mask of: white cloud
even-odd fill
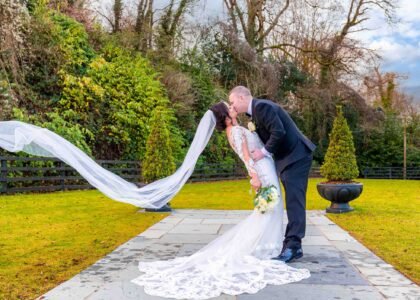
[[[420,43],[414,44],[410,43],[406,43],[402,41],[392,37],[386,37],[371,42],[369,45],[370,48],[377,50],[379,54],[383,57],[385,63],[407,63],[407,65],[415,63],[420,59],[420,50],[419,52]]]
[[[420,9],[418,8],[419,4],[419,0],[400,0],[398,12],[397,13],[400,18],[409,22],[420,22]]]
[[[408,85],[418,85],[416,78],[420,78],[420,9],[417,8],[419,0],[400,0],[397,6],[396,16],[399,22],[392,25],[387,24],[382,11],[378,10],[372,10],[368,21],[363,25],[373,30],[362,32],[354,33],[352,37],[362,41],[366,47],[377,50],[377,52],[382,58],[382,68],[386,71],[395,71],[409,76],[405,84]]]
[[[420,37],[420,21],[416,22],[411,22],[401,21],[403,22],[399,23],[397,28],[396,33],[403,37],[411,39],[416,39]]]

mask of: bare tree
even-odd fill
[[[114,0],[113,9],[114,24],[113,25],[113,33],[119,32],[121,29],[121,22],[123,11],[123,5],[122,0]]]
[[[409,110],[410,103],[412,100],[400,90],[399,84],[400,80],[404,80],[408,77],[394,72],[381,72],[379,66],[375,66],[370,74],[364,77],[363,83],[364,87],[364,96],[374,105],[382,107],[383,110],[387,112],[393,112],[401,114]]]
[[[159,24],[158,35],[156,39],[156,45],[160,53],[162,58],[169,57],[173,55],[173,51],[175,42],[176,35],[181,24],[182,18],[187,10],[196,0],[180,0],[178,5],[175,4],[175,0],[170,0],[169,4],[164,10],[164,14],[160,17]]]
[[[228,17],[236,34],[242,34],[250,46],[260,51],[264,48],[266,39],[276,26],[281,18],[289,7],[290,2],[289,0],[279,1],[255,0],[247,0],[244,5],[241,1],[231,0],[224,0],[225,7],[227,8]]]
[[[14,92],[19,91],[19,85],[23,83],[25,75],[25,56],[28,51],[27,38],[29,33],[28,24],[29,15],[27,10],[25,4],[19,1],[7,0],[0,0],[0,118],[4,118],[10,115],[13,108],[18,101],[18,95]],[[12,88],[13,85],[17,85],[15,89]]]
[[[84,0],[50,0],[48,4],[58,10],[69,8],[80,8],[85,7],[88,1]]]
[[[321,85],[327,85],[331,80],[336,79],[340,72],[345,72],[349,73],[354,72],[354,64],[363,58],[374,57],[375,55],[373,51],[364,47],[356,40],[350,36],[354,33],[367,30],[363,25],[369,18],[369,12],[375,10],[380,10],[383,14],[388,22],[392,23],[395,22],[395,16],[396,0],[351,0],[346,8],[340,1],[334,0],[327,2],[322,6],[318,5],[319,1],[309,0],[301,0],[299,5],[295,7],[291,24],[299,24],[291,27],[296,31],[288,34],[284,30],[279,32],[273,39],[274,43],[266,46],[261,50],[276,49],[293,58],[302,54],[308,61],[301,63],[305,65],[316,62],[317,77]],[[306,7],[314,13],[310,14],[302,7]],[[310,25],[306,27],[302,20]],[[319,16],[325,16],[321,20]],[[343,16],[344,11],[344,19],[338,16]],[[286,24],[282,27],[287,29]],[[307,31],[306,35],[302,30]],[[309,15],[313,19],[308,19]]]
[[[127,23],[124,17],[125,6],[122,0],[115,0],[109,5],[104,6],[106,7],[101,7],[100,5],[95,8],[95,13],[104,19],[109,26],[111,32],[114,33],[120,32]],[[100,4],[100,0],[96,2]]]
[[[135,31],[138,35],[138,42],[137,49],[145,52],[147,48],[151,48],[152,43],[153,29],[153,14],[154,16],[153,7],[153,0],[140,0],[137,7],[137,13],[135,27]]]

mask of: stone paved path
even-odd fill
[[[235,296],[223,295],[214,299],[266,300],[273,299],[315,299],[319,300],[330,299],[359,299],[363,300],[374,299],[420,299],[420,288],[358,242],[346,232],[325,217],[322,211],[307,211],[307,234],[303,243],[304,257],[291,265],[295,267],[306,268],[311,271],[311,277],[300,282],[281,286],[270,285],[256,294],[246,294]],[[175,210],[172,214],[129,241],[79,274],[40,297],[39,299],[75,300],[87,299],[94,300],[163,299],[145,294],[142,287],[133,284],[129,281],[141,273],[137,267],[139,261],[170,259],[177,256],[190,255],[248,215],[251,211],[191,210]]]

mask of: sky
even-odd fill
[[[381,70],[397,72],[408,77],[400,82],[404,91],[415,96],[418,103],[420,103],[420,9],[418,8],[420,4],[420,0],[400,0],[398,4],[397,15],[399,22],[395,25],[391,26],[387,25],[384,19],[377,13],[372,15],[371,19],[365,25],[373,30],[367,32],[359,33],[355,36],[363,41],[370,49],[375,49],[382,58]]]
[[[362,41],[368,48],[376,50],[378,54],[382,57],[381,70],[387,72],[398,72],[407,78],[400,81],[401,89],[408,94],[412,95],[417,103],[420,103],[420,8],[420,0],[398,0],[397,5],[396,16],[399,22],[393,25],[388,25],[378,10],[372,10],[369,20],[364,25],[371,30],[353,34],[353,37]],[[207,20],[210,18],[221,17],[224,13],[223,0],[198,0],[198,5],[193,17],[200,21]],[[155,8],[163,8],[169,1],[167,0],[154,0]],[[112,0],[100,1],[103,5],[110,7]],[[137,0],[129,0],[135,4]]]

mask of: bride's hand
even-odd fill
[[[261,186],[261,183],[258,177],[259,176],[254,176],[252,177],[250,182],[253,189],[257,192]]]
[[[260,160],[265,157],[264,153],[259,149],[255,149],[255,150],[251,152],[251,156],[255,162]]]

